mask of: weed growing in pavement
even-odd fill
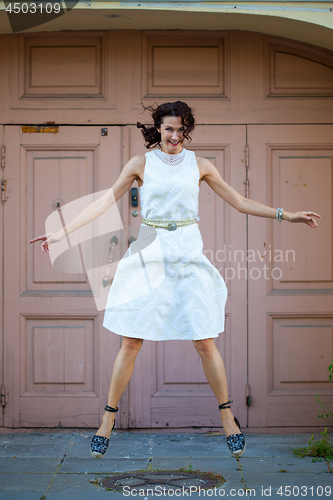
[[[312,435],[307,447],[297,448],[293,449],[294,455],[302,458],[305,456],[310,456],[314,457],[312,461],[317,461],[323,458],[330,462],[333,458],[333,446],[330,442],[326,427],[324,431],[320,433],[323,434],[323,438],[321,440],[315,441],[313,435]],[[326,404],[321,402],[319,395],[316,395],[316,402],[319,404],[322,411],[317,417],[323,419],[327,420],[330,425],[333,421],[333,413],[325,410]],[[329,372],[329,381],[332,382],[333,366],[333,358],[332,363],[328,368]]]
[[[325,430],[320,434],[323,434],[323,438],[321,440],[317,441],[314,440],[314,435],[312,435],[306,447],[296,448],[293,449],[293,453],[295,456],[303,458],[305,456],[309,456],[314,457],[313,461],[318,461],[321,457],[329,461],[333,460],[333,446],[329,440],[329,436],[327,432],[327,427]]]
[[[326,404],[321,402],[319,395],[316,395],[316,402],[320,405],[322,412],[322,413],[317,416],[318,418],[325,419],[329,422],[327,423],[332,423],[333,421],[333,413],[330,411],[326,412],[328,411],[325,410]],[[332,364],[328,367],[329,373],[329,381],[332,382],[333,368],[333,358],[332,360]]]

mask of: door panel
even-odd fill
[[[281,207],[290,212],[311,210],[321,215],[316,230],[306,225],[249,216],[249,249],[262,257],[250,263],[249,294],[249,348],[251,393],[253,406],[249,413],[251,427],[306,426],[320,426],[323,422],[317,418],[320,409],[314,397],[318,393],[324,403],[333,404],[333,396],[328,377],[328,367],[333,356],[333,328],[332,221],[333,127],[328,125],[285,126],[249,126],[248,131],[250,162],[250,198],[276,208]]]
[[[9,427],[59,426],[84,427],[95,427],[99,425],[101,411],[104,406],[111,374],[110,367],[119,346],[119,339],[102,328],[103,312],[97,309],[86,272],[80,273],[61,273],[53,268],[48,254],[42,254],[39,243],[29,244],[29,239],[45,233],[45,220],[55,209],[54,203],[59,199],[65,204],[92,193],[109,188],[118,177],[122,161],[120,152],[123,139],[119,127],[109,128],[109,135],[102,138],[100,127],[59,127],[58,134],[44,133],[22,133],[19,127],[6,127],[7,173],[9,180],[9,196],[4,208],[5,212],[4,230],[5,240],[4,254],[5,260],[5,345],[6,377],[9,394],[5,417],[5,425]],[[118,248],[115,257],[116,261],[125,248]]]
[[[175,340],[171,342],[145,342],[137,358],[133,376],[129,385],[129,427],[177,427],[204,426],[220,426],[219,413],[216,400],[206,380],[200,359],[192,343]],[[246,423],[245,389],[246,381],[246,289],[243,278],[233,277],[232,269],[237,265],[229,257],[228,248],[240,249],[245,253],[246,246],[245,217],[228,205],[211,190],[204,181],[200,186],[199,209],[199,225],[204,243],[204,253],[218,269],[226,282],[229,294],[226,306],[225,332],[218,337],[215,342],[225,362],[229,393],[234,401],[233,409],[239,416],[242,426]],[[185,146],[195,152],[197,156],[205,156],[215,164],[224,179],[243,195],[245,173],[244,162],[245,126],[220,126],[202,127],[198,126],[195,131],[193,142]],[[129,156],[145,153],[141,133],[134,127],[127,127]],[[142,223],[141,215],[134,219],[129,209],[129,226],[135,227]]]
[[[94,191],[94,156],[96,156],[96,146],[87,150],[70,148],[67,152],[65,147],[60,147],[58,151],[54,151],[54,146],[30,149],[31,145],[25,147],[21,145],[23,156],[22,161],[26,160],[26,165],[22,165],[24,179],[27,189],[27,231],[31,234],[35,234],[37,228],[45,228],[45,215],[54,211],[53,204],[59,200],[68,202],[79,199]],[[62,273],[52,267],[49,259],[41,259],[40,245],[36,244],[29,256],[32,260],[27,262],[27,279],[26,290],[59,289],[58,281],[62,281],[62,290],[71,290],[74,282],[81,292],[85,289],[89,294],[90,287],[84,274]]]

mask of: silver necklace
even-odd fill
[[[165,153],[159,149],[157,149],[157,148],[153,150],[158,158],[164,163],[170,166],[175,166],[180,164],[184,159],[186,154],[186,150],[184,148],[180,153],[176,154],[169,154]]]

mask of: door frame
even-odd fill
[[[4,298],[5,292],[3,275],[5,265],[4,258],[1,258],[0,271],[0,281],[1,285],[0,292],[1,314],[0,315],[2,319],[0,327],[0,347],[1,351],[0,360],[0,377],[1,387],[0,385],[1,402],[2,406],[0,412],[0,427],[4,427],[4,418],[6,399],[6,393],[4,363],[5,358],[4,355]],[[7,179],[5,164],[5,149],[4,126],[0,124],[0,136],[1,158],[1,182]],[[0,255],[4,256],[4,225],[5,203],[1,199],[0,216],[1,225],[0,236]],[[7,194],[5,191],[5,197]]]

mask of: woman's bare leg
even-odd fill
[[[203,366],[206,377],[217,399],[219,404],[225,403],[229,400],[226,375],[224,363],[222,358],[212,338],[210,339],[206,339],[194,341],[194,345],[203,362]],[[230,408],[220,410],[220,416],[226,436],[240,433],[238,426],[234,423],[234,417]]]
[[[107,404],[115,409],[132,375],[135,363],[136,357],[143,343],[143,339],[139,339],[126,337],[123,337],[122,345],[116,357],[113,368]],[[102,418],[102,423],[95,435],[108,437],[109,439],[115,418],[115,413],[105,411],[105,412]]]

